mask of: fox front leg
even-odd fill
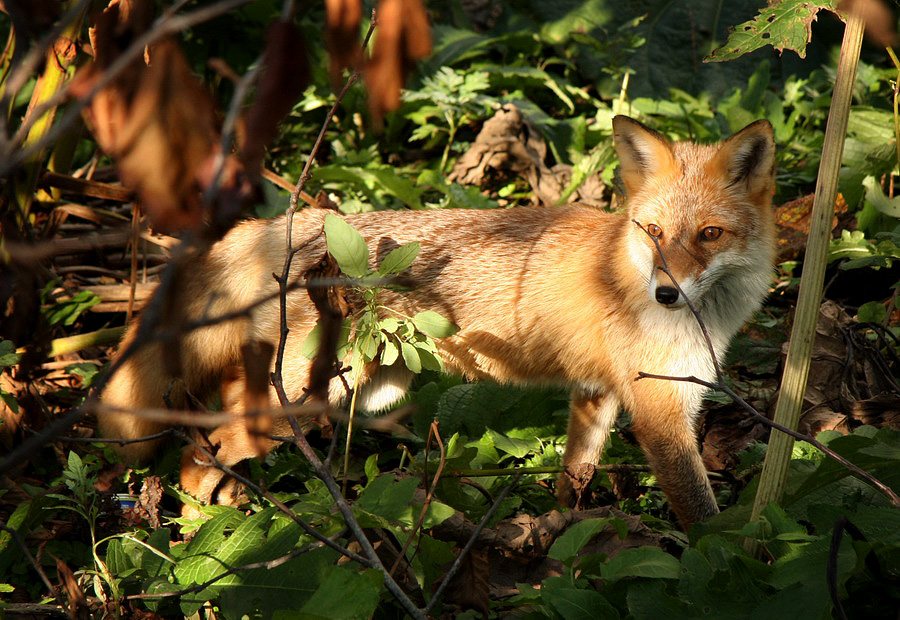
[[[693,523],[707,519],[718,512],[716,501],[701,457],[694,423],[702,394],[702,388],[690,384],[659,381],[643,380],[638,385],[643,384],[636,391],[636,402],[631,410],[633,418],[632,428],[646,456],[659,485],[663,490],[683,529],[687,531]]]
[[[557,499],[561,505],[571,507],[576,506],[580,507],[584,502],[577,495],[572,476],[574,466],[581,464],[588,464],[592,467],[598,463],[603,449],[619,411],[620,400],[610,391],[596,392],[574,391],[572,395],[566,449],[563,462],[568,471],[559,475],[556,486]]]

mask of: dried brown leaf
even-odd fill
[[[293,23],[278,21],[270,25],[263,60],[264,68],[260,77],[257,97],[246,116],[246,138],[241,150],[241,156],[246,170],[254,177],[260,173],[266,146],[276,137],[279,123],[286,116],[309,82],[310,74],[307,50],[302,34]]]
[[[490,565],[487,551],[473,549],[463,558],[458,571],[445,591],[444,600],[465,609],[475,609],[485,615],[489,613],[490,603]]]
[[[66,609],[69,618],[74,619],[87,619],[89,616],[86,598],[73,573],[66,563],[55,557],[56,563],[57,574],[67,598]]]
[[[373,122],[379,125],[385,113],[398,107],[400,103],[400,92],[414,63],[431,53],[430,25],[427,14],[420,0],[381,0],[376,11],[378,29],[372,55],[365,70],[365,78],[369,93],[369,104]]]
[[[360,61],[362,52],[360,44],[360,25],[362,14],[362,7],[361,0],[326,0],[326,29],[325,36],[330,58],[330,76],[333,87],[337,89],[340,85],[342,69],[355,67]]]
[[[163,40],[150,49],[96,96],[83,114],[102,149],[116,159],[123,184],[137,192],[142,206],[158,230],[171,231],[199,226],[203,215],[201,195],[203,176],[219,149],[215,107],[211,96],[191,71],[174,40]],[[77,96],[88,91],[109,65],[150,22],[152,4],[145,0],[112,2],[100,15],[91,31],[95,60],[78,75],[73,92]]]

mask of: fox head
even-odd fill
[[[650,299],[672,309],[683,307],[687,299],[703,307],[704,297],[724,278],[730,278],[736,284],[750,275],[768,280],[774,255],[774,219],[770,203],[774,192],[774,143],[772,126],[765,120],[756,121],[721,143],[710,145],[671,141],[633,119],[620,115],[613,118],[614,140],[620,163],[619,172],[625,189],[627,214],[633,223],[627,236],[628,251],[634,271],[645,279]]]

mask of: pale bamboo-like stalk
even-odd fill
[[[861,17],[851,14],[846,17],[846,24],[827,124],[810,223],[810,230],[800,285],[799,294],[780,391],[775,413],[775,422],[796,430],[806,387],[817,318],[822,297],[828,245],[830,237],[838,179],[852,96],[864,28]],[[751,518],[755,520],[766,506],[773,502],[778,502],[782,496],[794,439],[781,432],[773,431],[769,444]],[[748,539],[748,546],[755,549],[753,542]]]

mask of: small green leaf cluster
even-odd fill
[[[370,255],[368,246],[360,233],[338,215],[327,214],[324,227],[328,250],[344,274],[354,279],[363,302],[362,308],[345,320],[337,353],[339,357],[351,356],[350,366],[354,377],[358,378],[364,364],[378,360],[381,365],[390,366],[398,362],[417,375],[424,370],[442,371],[444,367],[433,339],[453,336],[459,328],[435,311],[425,310],[410,317],[379,304],[379,293],[386,278],[407,271],[417,256],[421,245],[417,242],[407,243],[390,251],[376,268],[370,269]],[[318,324],[303,343],[303,353],[312,357],[318,349],[321,328]]]
[[[51,325],[58,325],[71,326],[83,312],[100,303],[101,299],[89,290],[81,290],[68,299],[54,300],[51,295],[52,290],[58,286],[57,281],[51,281],[42,290],[41,297],[43,305],[42,312],[47,321]]]

